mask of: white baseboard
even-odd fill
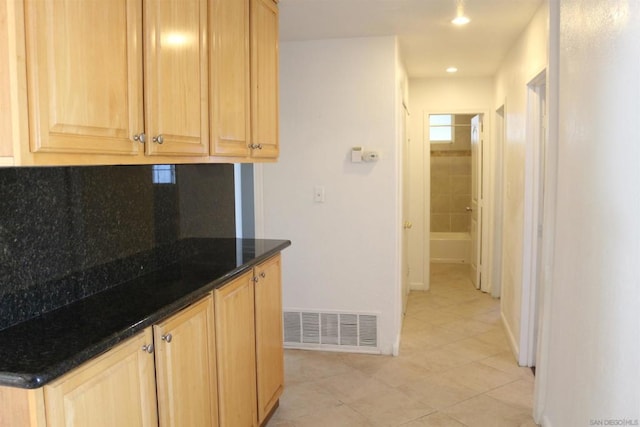
[[[516,360],[519,360],[519,348],[518,343],[505,317],[503,312],[501,310],[501,320],[504,328],[507,335],[508,340],[511,347],[512,351],[516,358]]]
[[[468,260],[461,258],[431,258],[430,261],[432,263],[454,264],[469,264],[469,260]]]
[[[342,346],[321,344],[299,343],[284,343],[284,349],[303,350],[330,352],[350,353],[371,354],[378,355],[385,354],[377,348],[373,349],[365,349],[361,347],[351,346]]]
[[[429,290],[428,286],[426,285],[422,282],[411,282],[409,285],[409,289],[412,291],[425,291]]]
[[[392,354],[396,358],[399,354],[400,340],[400,336],[398,336],[394,344],[393,343]]]

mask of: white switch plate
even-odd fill
[[[324,203],[325,201],[325,190],[324,186],[322,186],[318,185],[314,187],[314,202],[319,203]]]

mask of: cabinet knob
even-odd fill
[[[262,145],[263,144],[257,144],[256,148],[261,150],[263,148]]]
[[[145,133],[141,133],[133,136],[133,140],[140,143],[144,143],[146,139],[146,137]]]
[[[147,345],[143,345],[142,347],[142,351],[149,353],[152,353],[154,349],[153,344],[149,344]]]
[[[170,343],[172,340],[172,335],[170,332],[169,334],[164,335],[160,338],[168,343]]]
[[[254,276],[252,280],[254,283],[258,283],[259,282],[259,278],[256,276]]]
[[[265,272],[262,272],[258,275],[262,278],[265,278],[266,277],[266,273]]]
[[[152,138],[153,142],[159,144],[163,144],[164,140],[163,135],[161,134]]]

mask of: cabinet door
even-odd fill
[[[274,0],[251,0],[251,89],[252,93],[251,100],[252,107],[251,114],[251,136],[252,144],[258,148],[252,149],[252,157],[259,158],[277,158],[278,154],[278,8]]]
[[[253,276],[252,272],[248,272],[215,291],[215,316],[219,403],[219,421],[222,426],[246,427],[257,425],[256,368],[255,360],[254,295]]]
[[[211,116],[210,120],[212,133],[211,149],[212,155],[225,156],[249,157],[250,119],[250,74],[249,33],[249,0],[213,0],[211,10],[211,54],[210,58],[211,88],[210,96],[212,101]]]
[[[209,427],[218,425],[216,376],[215,368],[213,300],[210,296],[153,327],[154,334],[159,419],[161,427],[174,426]]]
[[[152,334],[151,328],[110,350],[106,353],[76,369],[45,387],[45,401],[48,427],[73,427],[157,426],[157,421],[154,366],[153,355],[144,350],[143,346],[152,344]]]
[[[259,423],[263,422],[265,418],[274,407],[283,391],[284,383],[284,366],[281,291],[281,256],[277,255],[256,267],[255,272],[257,279],[255,286],[256,338],[256,349],[258,408]]]
[[[38,152],[124,154],[137,154],[140,144],[133,141],[133,136],[143,131],[142,42],[142,6],[140,1],[117,0],[101,1],[58,0],[54,1],[25,1],[26,48],[28,77],[27,84],[31,150]]]
[[[144,0],[145,23],[145,116],[147,135],[146,153],[150,155],[207,155],[209,149],[208,126],[208,85],[207,0]]]
[[[20,109],[17,103],[15,71],[19,64],[18,55],[13,49],[13,43],[16,38],[16,31],[11,28],[10,23],[20,21],[15,19],[16,9],[20,9],[20,4],[5,1],[0,3],[0,107],[2,112],[0,116],[0,166],[13,165],[13,141],[19,138],[15,129],[20,129]]]

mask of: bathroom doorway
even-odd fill
[[[476,114],[447,114],[429,114],[426,121],[430,154],[430,174],[431,182],[430,193],[431,205],[430,232],[431,248],[430,261],[434,263],[449,263],[470,264],[471,258],[470,236],[471,228],[471,192],[472,188],[471,135],[471,120]]]

